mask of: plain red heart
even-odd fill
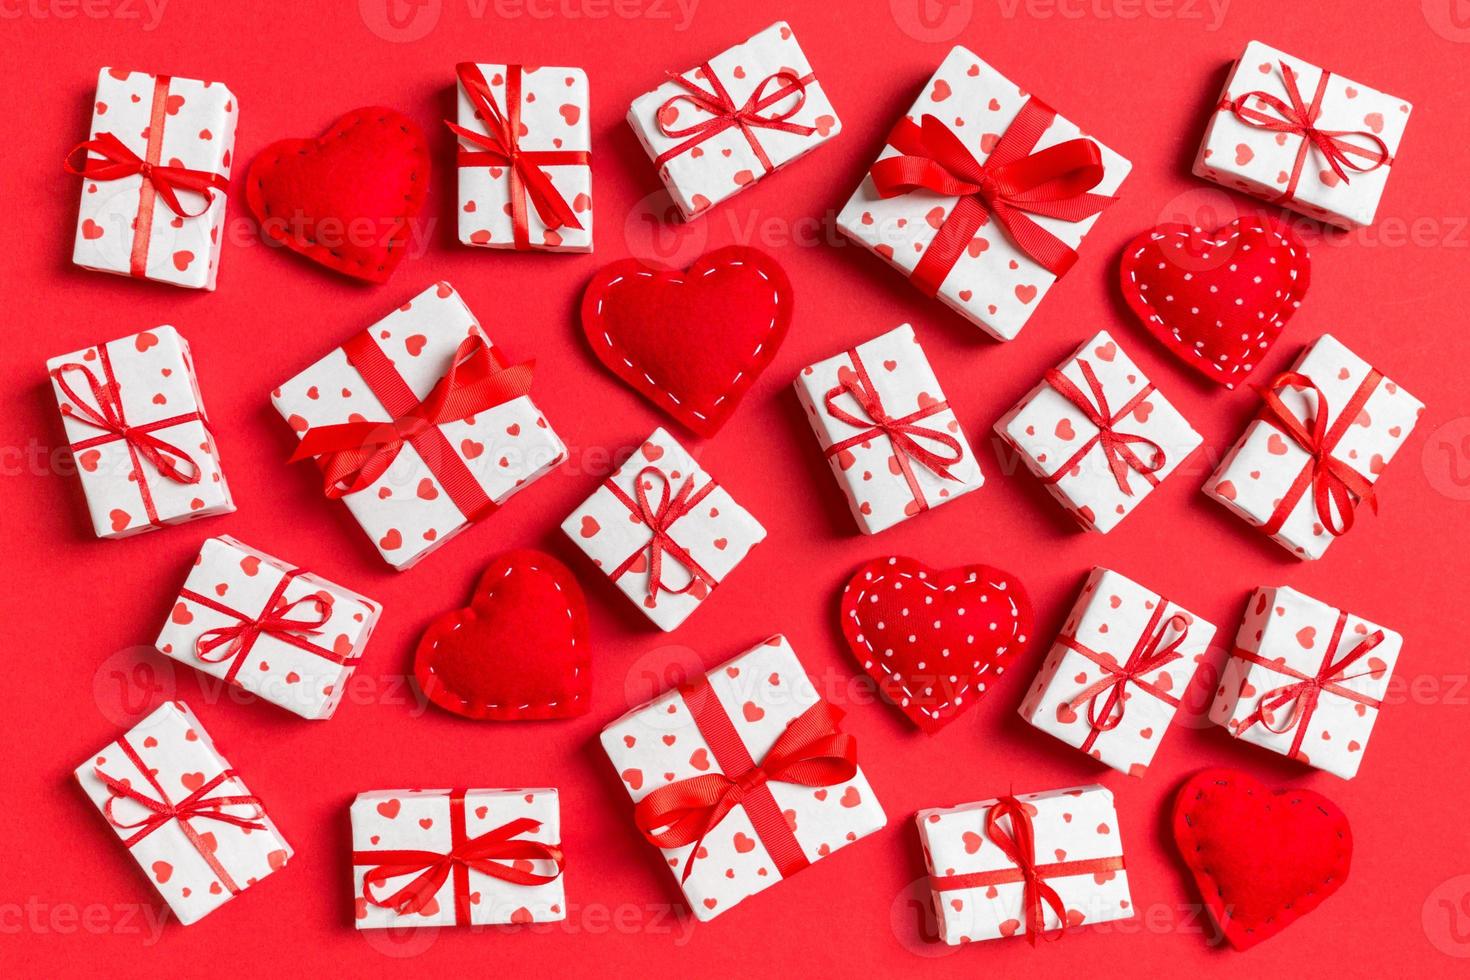
[[[581,315],[584,333],[598,359],[622,380],[697,435],[709,437],[719,430],[779,348],[790,324],[793,300],[789,279],[779,265],[763,252],[743,246],[728,246],[706,254],[684,271],[654,270],[633,259],[618,261],[598,271],[585,291]]]
[[[1125,248],[1120,267],[1121,288],[1127,303],[1144,326],[1181,360],[1215,382],[1229,388],[1248,380],[1301,302],[1310,284],[1310,257],[1305,245],[1288,226],[1257,215],[1241,218],[1209,234],[1186,224],[1164,224],[1140,234]]]
[[[425,631],[416,650],[414,669],[418,684],[430,701],[448,711],[478,720],[524,720],[566,718],[584,715],[589,707],[590,659],[587,610],[582,590],[567,567],[540,551],[521,549],[499,556],[485,569],[469,606],[441,615]]]
[[[268,146],[252,162],[247,175],[247,203],[268,238],[342,274],[376,283],[385,281],[404,255],[412,224],[426,198],[431,167],[427,145],[418,124],[394,110],[378,107],[356,109],[339,118],[319,139],[284,139]]]
[[[1298,789],[1272,790],[1248,774],[1228,769],[1207,769],[1190,778],[1181,789],[1174,805],[1173,829],[1176,842],[1195,879],[1207,908],[1233,947],[1243,950],[1271,937],[1319,905],[1345,882],[1350,866],[1353,840],[1346,816],[1336,805],[1316,792]]]
[[[1025,587],[1010,574],[981,564],[937,571],[907,557],[884,557],[867,562],[848,582],[841,599],[841,627],[846,642],[863,669],[877,682],[884,695],[926,733],[936,732],[978,701],[1010,663],[1025,650],[1032,631],[1032,610]]]

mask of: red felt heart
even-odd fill
[[[1149,331],[1185,363],[1227,389],[1244,382],[1267,353],[1305,296],[1310,280],[1310,256],[1304,244],[1288,226],[1260,216],[1248,216],[1210,233],[1186,224],[1164,224],[1138,235],[1124,250],[1120,271],[1122,291],[1131,309]]]
[[[884,557],[867,562],[848,582],[841,600],[841,628],[848,645],[864,669],[877,682],[884,695],[925,732],[934,733],[977,702],[1008,665],[1025,650],[1032,630],[1032,609],[1024,586],[1008,573],[980,564],[937,571],[907,557]]]
[[[576,717],[587,712],[590,675],[587,610],[582,590],[567,567],[540,551],[521,549],[499,556],[485,569],[469,606],[441,615],[425,631],[416,650],[414,670],[419,686],[432,702],[445,710],[478,720],[526,720]]]
[[[431,167],[427,145],[417,123],[393,110],[379,107],[359,108],[341,117],[318,139],[283,139],[265,148],[250,164],[246,188],[247,202],[268,238],[342,274],[377,283],[385,281],[403,256],[410,234],[410,224],[425,200]]]
[[[1318,906],[1347,880],[1352,850],[1352,837],[1346,816],[1334,803],[1317,793],[1298,789],[1272,790],[1254,778],[1238,771],[1217,768],[1200,771],[1183,785],[1174,804],[1173,825],[1175,840],[1210,912],[1233,947],[1243,950],[1272,936]]]
[[[596,356],[614,374],[696,434],[709,437],[719,430],[779,348],[790,323],[793,299],[790,283],[781,267],[765,253],[743,246],[730,246],[705,254],[685,271],[656,270],[628,258],[598,271],[585,291],[581,315],[584,332]]]

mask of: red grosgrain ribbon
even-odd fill
[[[1230,112],[1245,125],[1274,132],[1302,136],[1286,188],[1277,200],[1286,203],[1294,198],[1309,150],[1315,146],[1336,175],[1345,183],[1350,183],[1348,169],[1362,174],[1392,164],[1392,157],[1385,142],[1373,132],[1345,130],[1323,130],[1316,127],[1331,72],[1322,71],[1310,105],[1305,102],[1299,87],[1297,73],[1283,61],[1278,64],[1290,105],[1276,96],[1262,91],[1252,91],[1233,99],[1223,98],[1216,110]],[[1357,139],[1371,143],[1367,147],[1356,144],[1350,139]],[[1353,156],[1362,158],[1365,162],[1354,161]],[[1254,99],[1256,108],[1249,104]]]
[[[1056,483],[1081,462],[1095,445],[1100,445],[1119,489],[1126,496],[1134,495],[1127,476],[1130,469],[1142,475],[1147,482],[1156,486],[1159,480],[1156,474],[1166,465],[1166,453],[1156,442],[1140,434],[1119,432],[1116,425],[1155,392],[1151,381],[1115,412],[1110,411],[1104,390],[1090,363],[1079,359],[1078,365],[1090,392],[1090,397],[1058,369],[1049,369],[1044,378],[1050,386],[1074,405],[1099,430],[1065,462],[1042,482]],[[1144,462],[1134,451],[1133,446],[1141,446],[1149,451],[1149,462]]]
[[[828,447],[825,454],[831,458],[881,434],[890,441],[895,459],[920,510],[928,509],[928,503],[911,464],[915,461],[943,479],[955,481],[960,480],[948,468],[964,460],[964,451],[958,439],[946,432],[917,424],[922,420],[948,410],[947,402],[930,400],[916,411],[899,418],[892,417],[883,406],[881,396],[855,347],[847,352],[853,371],[839,370],[839,384],[824,395],[824,406],[830,416],[861,431]],[[862,417],[847,411],[837,402],[844,393],[851,395],[861,410]],[[918,443],[921,438],[936,444],[945,451],[941,453]]]
[[[110,795],[103,808],[104,815],[112,825],[121,830],[136,830],[122,841],[129,848],[172,820],[176,820],[185,836],[224,887],[233,895],[241,890],[216,856],[215,849],[191,824],[194,819],[210,819],[247,830],[265,830],[263,803],[257,796],[249,795],[209,796],[219,787],[236,776],[234,770],[227,768],[205,782],[178,803],[171,802],[157,779],[156,772],[145,764],[126,737],[119,737],[116,743],[130,762],[152,788],[154,796],[147,795],[132,784],[132,780],[120,780],[104,772],[100,766],[94,767],[94,773],[106,786]],[[134,822],[124,822],[113,812],[117,799],[127,799],[148,811],[145,816]],[[226,807],[250,807],[249,815],[225,812]]]
[[[353,865],[372,865],[363,880],[362,897],[372,905],[390,909],[402,917],[420,912],[432,902],[446,881],[452,880],[456,925],[471,925],[471,898],[468,875],[472,871],[520,886],[536,886],[554,881],[564,870],[564,856],[560,846],[524,839],[521,835],[537,831],[542,823],[530,818],[518,818],[473,838],[467,837],[465,790],[454,790],[450,797],[451,847],[447,853],[412,849],[353,851]],[[555,863],[555,874],[538,874],[505,862],[544,861]],[[374,892],[390,880],[407,875],[416,876],[389,896],[381,897]]]
[[[130,262],[130,274],[135,277],[145,277],[155,198],[159,198],[179,218],[194,218],[205,214],[213,204],[215,191],[228,192],[228,180],[223,175],[176,166],[160,166],[160,161],[167,111],[168,90],[171,80],[169,75],[157,75],[154,81],[149,124],[146,133],[145,157],[140,157],[111,132],[103,132],[73,148],[63,163],[67,173],[97,181],[110,181],[141,174],[139,206],[133,225],[134,234]],[[188,211],[177,196],[182,191],[202,196],[203,205],[198,211]],[[84,157],[79,167],[71,161],[80,151]]]
[[[591,165],[589,151],[557,150],[525,150],[521,146],[522,65],[505,65],[505,112],[500,109],[478,65],[471,63],[461,63],[455,67],[460,84],[486,131],[479,133],[446,120],[447,127],[476,150],[459,146],[457,166],[506,168],[509,176],[509,198],[515,247],[521,250],[530,249],[527,203],[528,198],[544,227],[550,232],[562,227],[582,228],[572,208],[556,188],[542,167],[560,165]]]
[[[1007,795],[998,799],[987,811],[984,836],[993,841],[1014,867],[997,870],[945,876],[930,875],[931,888],[938,892],[1023,883],[1022,905],[1028,941],[1034,946],[1045,927],[1044,907],[1050,907],[1059,922],[1055,938],[1060,938],[1067,927],[1067,910],[1059,894],[1044,879],[1110,873],[1124,870],[1125,864],[1122,856],[1040,864],[1036,862],[1035,834],[1029,805]],[[999,824],[1002,817],[1009,817],[1011,830],[1008,834]]]
[[[774,168],[755,133],[755,129],[766,129],[808,136],[816,132],[814,127],[789,122],[805,105],[807,85],[815,81],[815,74],[797,76],[791,69],[783,69],[762,79],[745,103],[738,106],[709,64],[705,63],[692,73],[708,82],[711,89],[703,89],[689,79],[676,73],[669,73],[669,78],[685,91],[672,96],[660,105],[655,114],[656,125],[665,136],[683,141],[654,158],[657,167],[732,127],[739,128],[766,173]],[[679,102],[686,102],[710,114],[684,127],[670,128],[669,121],[676,115]],[[791,105],[779,110],[762,113],[793,95],[795,99]],[[775,91],[766,91],[773,84],[780,85]]]
[[[99,345],[96,350],[103,377],[99,379],[85,363],[66,362],[50,370],[49,375],[67,399],[61,406],[62,414],[80,423],[102,430],[104,434],[69,444],[74,456],[87,449],[119,440],[127,446],[131,465],[148,521],[152,526],[162,526],[142,463],[146,461],[165,479],[184,485],[200,483],[202,470],[188,452],[158,437],[154,432],[196,420],[209,429],[199,410],[135,425],[128,423],[118,383],[106,345]],[[81,397],[67,379],[69,374],[80,374],[91,400]]]
[[[1295,730],[1288,757],[1297,757],[1313,714],[1323,693],[1330,693],[1376,711],[1381,705],[1380,701],[1343,686],[1343,682],[1375,674],[1372,667],[1355,673],[1348,673],[1349,669],[1387,639],[1382,629],[1369,634],[1339,656],[1348,614],[1340,611],[1321,665],[1315,675],[1309,675],[1288,667],[1279,660],[1269,660],[1257,654],[1237,648],[1232,654],[1250,664],[1261,666],[1294,679],[1294,683],[1279,686],[1263,693],[1256,707],[1235,732],[1238,736],[1257,722],[1276,735]],[[1276,713],[1284,707],[1288,708],[1282,722],[1275,721]]]
[[[1088,192],[1105,177],[1100,149],[1094,141],[1079,137],[1038,151],[1034,148],[1057,114],[1034,97],[1029,98],[982,165],[943,121],[926,113],[918,125],[907,118],[900,119],[886,140],[900,154],[877,161],[869,171],[880,197],[889,198],[920,190],[958,198],[909,278],[927,295],[934,295],[980,227],[993,215],[1019,249],[1057,278],[1074,265],[1078,254],[1028,216],[1034,214],[1076,223],[1100,212],[1117,198]]]
[[[679,690],[720,771],[679,780],[654,790],[635,805],[634,821],[649,843],[666,850],[692,844],[679,882],[688,880],[705,838],[737,806],[743,806],[754,829],[784,879],[810,865],[768,784],[780,782],[810,787],[831,787],[850,781],[857,774],[855,738],[837,730],[844,712],[820,700],[789,724],[758,765],[754,762],[709,682],[702,676]]]
[[[179,597],[238,620],[235,624],[206,630],[195,639],[195,657],[206,663],[230,663],[224,679],[233,683],[258,639],[264,635],[335,663],[346,664],[355,658],[351,655],[341,655],[328,648],[312,643],[307,637],[320,635],[320,629],[330,620],[331,606],[316,593],[286,603],[283,596],[292,581],[304,573],[304,569],[292,569],[282,576],[259,615],[251,617],[208,597],[185,588]],[[292,614],[298,607],[315,605],[315,617],[292,618]]]
[[[1115,729],[1123,720],[1127,702],[1127,685],[1132,684],[1172,707],[1178,707],[1178,699],[1143,677],[1182,657],[1180,649],[1189,632],[1189,620],[1183,613],[1176,613],[1164,621],[1163,613],[1168,602],[1161,598],[1156,601],[1154,610],[1127,659],[1120,663],[1110,654],[1093,650],[1078,642],[1075,636],[1063,636],[1058,642],[1096,664],[1104,671],[1101,679],[1084,689],[1071,699],[1068,706],[1074,710],[1086,703],[1090,732],[1080,749],[1088,753],[1102,733]],[[1165,637],[1173,630],[1172,638],[1165,644]]]
[[[446,372],[424,399],[419,400],[369,333],[364,331],[343,344],[344,353],[392,418],[385,421],[360,421],[312,427],[303,436],[290,462],[317,456],[324,473],[324,494],[334,499],[369,488],[389,467],[406,443],[412,446],[467,520],[478,520],[496,507],[439,427],[449,422],[460,421],[530,393],[534,361],[507,367],[498,352],[481,336],[473,333],[459,345]]]
[[[1262,530],[1270,536],[1279,532],[1303,495],[1311,488],[1316,512],[1322,527],[1335,537],[1346,533],[1353,525],[1356,502],[1363,501],[1376,513],[1377,503],[1371,481],[1345,462],[1332,454],[1350,426],[1356,421],[1369,398],[1382,380],[1381,373],[1372,368],[1329,428],[1328,424],[1329,410],[1324,392],[1307,376],[1293,372],[1282,373],[1263,391],[1262,419],[1295,441],[1311,458],[1284,494]],[[1279,393],[1288,388],[1314,393],[1315,401],[1310,424],[1296,416],[1283,402]]]
[[[660,591],[676,594],[687,594],[699,583],[711,589],[718,583],[671,534],[672,525],[691,511],[716,487],[715,481],[710,480],[696,492],[693,487],[693,476],[687,476],[677,491],[671,494],[672,481],[658,466],[645,466],[636,476],[632,498],[610,478],[604,483],[608,490],[642,521],[651,533],[649,542],[637,550],[609,575],[615,581],[646,559],[649,578],[646,602],[652,608]],[[679,589],[670,588],[663,580],[663,560],[666,553],[689,571],[689,581]],[[660,485],[660,497],[655,507],[647,495],[655,479]]]

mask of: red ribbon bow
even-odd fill
[[[904,117],[896,125],[886,141],[900,153],[877,161],[869,171],[880,197],[889,198],[920,190],[959,198],[909,277],[925,294],[934,295],[978,229],[993,215],[1019,249],[1058,278],[1076,262],[1076,252],[1032,219],[1031,213],[1076,223],[1100,212],[1117,198],[1088,192],[1104,178],[1105,170],[1097,143],[1080,137],[1035,152],[1034,148],[1055,117],[1055,112],[1035,98],[1029,98],[982,165],[952,130],[936,117],[925,113],[919,125]]]
[[[1101,733],[1113,730],[1123,721],[1127,702],[1126,689],[1130,682],[1171,705],[1177,705],[1177,700],[1156,686],[1143,681],[1143,677],[1182,657],[1180,648],[1188,636],[1190,620],[1182,613],[1175,613],[1160,625],[1167,602],[1161,598],[1156,601],[1154,611],[1127,659],[1120,663],[1110,656],[1083,647],[1074,637],[1064,637],[1060,642],[1098,665],[1103,671],[1102,677],[1072,698],[1069,705],[1074,711],[1085,702],[1088,706],[1087,718],[1091,730],[1081,749],[1088,752]],[[1164,637],[1174,630],[1174,636],[1165,644]]]
[[[1293,372],[1282,373],[1263,391],[1263,419],[1294,440],[1311,458],[1284,495],[1263,529],[1267,534],[1277,534],[1309,486],[1312,490],[1315,509],[1322,527],[1335,537],[1343,535],[1353,526],[1356,502],[1364,501],[1377,513],[1377,501],[1371,482],[1347,463],[1332,454],[1349,427],[1357,418],[1383,376],[1372,369],[1329,429],[1328,424],[1329,410],[1324,392],[1307,376]],[[1279,393],[1287,388],[1314,393],[1315,401],[1310,426],[1287,408]]]
[[[267,635],[339,664],[346,664],[351,658],[314,644],[305,637],[320,636],[320,629],[330,620],[331,606],[316,593],[284,604],[284,593],[291,582],[304,572],[300,569],[293,569],[282,576],[259,615],[247,616],[208,597],[188,590],[182,592],[181,597],[237,619],[237,623],[204,631],[195,639],[195,656],[202,661],[210,664],[231,662],[224,679],[233,683],[259,637]],[[314,604],[317,614],[315,618],[291,619],[291,612],[305,604]]]
[[[692,476],[687,476],[677,491],[671,494],[671,480],[659,467],[650,465],[640,470],[634,481],[634,496],[630,497],[610,479],[605,484],[611,492],[641,520],[651,533],[649,542],[637,550],[610,575],[614,581],[626,573],[646,555],[649,577],[647,597],[651,604],[661,591],[677,595],[689,593],[699,583],[712,588],[717,582],[671,534],[671,527],[694,509],[716,486],[711,479],[698,492],[694,492]],[[663,580],[663,558],[666,553],[689,570],[689,581],[679,589],[670,588]],[[651,503],[648,494],[654,480],[659,481],[660,489],[657,507]]]
[[[73,148],[64,163],[64,169],[72,175],[99,181],[111,181],[138,174],[152,187],[168,208],[182,219],[202,216],[213,204],[215,191],[224,192],[228,191],[228,181],[222,175],[178,166],[164,166],[140,157],[111,132],[103,132]],[[203,205],[196,211],[188,211],[177,198],[180,191],[195,193],[203,198]],[[73,165],[72,158],[79,152],[87,154],[80,167]]]
[[[687,882],[704,839],[737,806],[744,806],[755,830],[785,878],[810,864],[767,785],[776,781],[810,787],[831,787],[850,781],[857,774],[855,738],[837,730],[844,712],[819,700],[790,723],[758,765],[753,761],[705,677],[679,690],[721,771],[682,779],[656,789],[635,804],[634,822],[649,842],[666,850],[692,844],[679,882]]]
[[[1115,425],[1155,392],[1152,383],[1147,384],[1124,405],[1115,412],[1110,411],[1104,390],[1090,363],[1079,359],[1078,365],[1091,394],[1091,399],[1058,369],[1049,369],[1044,378],[1050,386],[1074,405],[1099,431],[1088,440],[1044,482],[1057,483],[1083,459],[1095,444],[1100,444],[1119,489],[1126,496],[1134,495],[1127,476],[1130,469],[1139,473],[1151,484],[1158,484],[1157,472],[1168,462],[1163,448],[1147,437],[1134,433],[1119,432]],[[1146,464],[1133,450],[1134,444],[1150,449],[1150,459]]]
[[[124,845],[129,848],[171,821],[176,821],[187,839],[230,893],[236,894],[241,890],[218,859],[213,846],[189,822],[196,819],[208,819],[249,830],[266,830],[263,803],[257,796],[244,794],[212,797],[208,795],[237,775],[232,769],[225,769],[204,783],[179,802],[171,802],[158,781],[155,770],[146,766],[126,737],[119,737],[116,744],[152,788],[155,796],[145,795],[128,780],[116,779],[95,765],[94,773],[108,789],[109,797],[103,807],[104,816],[115,828],[137,831],[124,839]],[[123,822],[113,810],[117,799],[127,799],[147,811],[145,816],[133,822]],[[225,812],[226,807],[250,807],[248,814]]]
[[[1290,105],[1271,93],[1253,91],[1232,99],[1222,99],[1218,109],[1230,112],[1245,125],[1274,132],[1303,136],[1287,185],[1278,201],[1285,202],[1293,199],[1310,148],[1315,146],[1336,175],[1345,183],[1350,183],[1347,170],[1365,174],[1393,162],[1385,142],[1374,133],[1358,130],[1323,130],[1316,127],[1331,72],[1322,71],[1310,106],[1305,102],[1299,88],[1297,73],[1283,61],[1279,65]],[[1373,145],[1366,147],[1351,142],[1349,138],[1364,139]],[[1248,105],[1251,99],[1272,112],[1266,112]],[[1365,158],[1365,163],[1355,162],[1351,156]]]
[[[689,138],[660,154],[653,162],[659,166],[731,127],[739,129],[766,172],[774,168],[753,130],[760,128],[808,136],[817,131],[814,127],[788,121],[801,110],[806,100],[806,86],[815,79],[814,73],[799,77],[789,69],[782,69],[762,79],[745,103],[737,107],[728,91],[709,65],[705,63],[693,73],[710,82],[708,92],[678,73],[669,73],[669,78],[686,91],[672,96],[659,106],[655,118],[660,131],[672,139]],[[677,112],[676,105],[683,100],[711,115],[682,128],[670,128],[668,122]],[[761,114],[765,110],[795,93],[796,99],[792,105],[769,114]],[[780,89],[768,93],[766,88],[773,83],[780,83]]]
[[[482,336],[473,333],[460,344],[446,372],[423,400],[417,402],[369,334],[359,334],[343,346],[350,360],[391,413],[397,404],[401,408],[387,421],[359,421],[312,427],[304,434],[290,461],[320,456],[324,477],[324,493],[334,499],[368,488],[387,470],[405,444],[412,444],[436,476],[444,469],[449,477],[440,479],[458,506],[466,498],[475,502],[459,508],[471,519],[494,507],[437,427],[449,422],[462,420],[529,393],[533,371],[533,361],[507,367]]]
[[[509,170],[509,197],[515,246],[523,250],[530,247],[526,202],[528,198],[544,227],[551,232],[562,227],[583,229],[572,208],[558,190],[542,167],[558,165],[590,165],[590,153],[586,151],[560,150],[526,150],[520,146],[522,65],[507,65],[505,69],[505,92],[506,110],[502,112],[478,66],[473,63],[461,63],[455,68],[462,88],[488,132],[479,133],[445,119],[448,129],[479,150],[459,148],[456,161],[459,167],[503,167]]]

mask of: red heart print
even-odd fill
[[[521,720],[577,717],[587,711],[590,686],[590,658],[587,609],[582,591],[569,569],[554,558],[538,551],[523,548],[499,556],[484,570],[469,606],[442,615],[429,625],[417,647],[414,670],[420,688],[433,703],[448,711],[478,720]]]
[[[790,322],[793,301],[791,285],[783,269],[765,253],[743,246],[727,246],[704,255],[685,271],[656,270],[628,258],[600,269],[586,289],[581,310],[582,329],[596,357],[617,377],[697,435],[709,437],[719,430],[781,346]]]
[[[1254,778],[1238,771],[1216,768],[1199,772],[1182,785],[1173,809],[1173,831],[1177,845],[1196,882],[1207,908],[1233,947],[1243,950],[1269,938],[1318,906],[1344,883],[1349,872],[1353,843],[1347,818],[1334,803],[1317,793],[1299,789],[1272,790]]]
[[[422,207],[427,192],[431,167],[427,144],[416,122],[393,110],[379,107],[359,108],[341,117],[318,139],[283,139],[265,148],[250,164],[246,182],[247,205],[260,223],[265,236],[339,273],[378,284],[386,280],[404,255],[412,223]],[[370,227],[369,234],[343,235],[343,229]]]
[[[1304,297],[1310,282],[1310,257],[1305,245],[1288,225],[1259,216],[1248,216],[1208,233],[1185,224],[1164,224],[1143,232],[1125,247],[1120,266],[1121,287],[1127,303],[1148,331],[1185,363],[1217,383],[1229,388],[1245,381],[1268,352]]]
[[[841,599],[841,629],[850,650],[887,698],[924,732],[933,734],[978,701],[1009,664],[1025,651],[1032,631],[1032,608],[1025,587],[1010,574],[982,564],[935,570],[907,557],[883,557],[868,562],[849,580]]]

